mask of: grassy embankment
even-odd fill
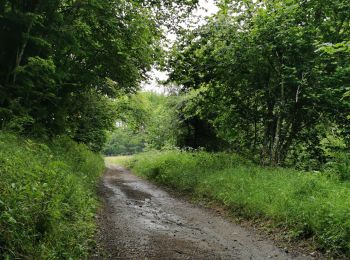
[[[96,183],[104,167],[102,158],[98,155],[91,152],[83,145],[77,144],[67,138],[57,139],[48,144],[41,143],[26,139],[19,138],[14,135],[0,132],[0,259],[9,259],[25,258],[32,259],[80,259],[86,257],[94,235],[95,223],[94,217],[96,210],[97,202],[95,193]]]
[[[173,188],[190,194],[198,198],[203,198],[223,204],[236,214],[249,219],[266,219],[276,227],[289,230],[288,237],[295,239],[309,239],[314,240],[319,249],[336,253],[340,253],[350,256],[350,182],[343,182],[320,173],[311,173],[299,172],[291,169],[260,167],[236,155],[222,154],[212,154],[201,152],[192,153],[186,152],[171,151],[167,152],[153,152],[136,155],[128,162],[128,166],[138,174]]]

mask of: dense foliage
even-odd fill
[[[135,172],[157,182],[188,193],[194,197],[221,203],[235,214],[245,218],[264,219],[275,227],[286,232],[280,235],[289,240],[302,239],[308,239],[315,242],[318,249],[330,253],[340,253],[350,256],[350,225],[349,221],[350,207],[350,182],[342,182],[337,178],[331,178],[326,175],[319,173],[300,172],[289,169],[260,167],[234,154],[197,152],[168,151],[170,152],[150,152],[134,156],[126,162]]]
[[[96,196],[95,191],[98,179],[104,167],[103,161],[99,155],[94,154],[84,145],[79,145],[66,138],[58,138],[47,144],[41,143],[28,139],[19,138],[13,135],[0,132],[0,259],[79,259],[86,257],[93,238],[95,227]]]
[[[94,150],[100,150],[104,140],[105,130],[110,128],[114,122],[109,98],[113,98],[122,94],[133,92],[139,88],[139,83],[146,77],[146,73],[161,55],[161,25],[165,25],[165,18],[172,19],[174,8],[183,14],[195,5],[196,1],[175,1],[99,0],[84,1],[70,0],[37,1],[27,0],[20,1],[12,0],[2,0],[0,7],[0,129],[9,129],[31,136],[50,137],[60,134],[67,134],[78,141],[86,143]]]
[[[349,120],[350,102],[347,94],[350,86],[349,53],[350,21],[350,4],[348,0],[326,1],[314,0],[308,1],[286,0],[268,1],[233,1],[222,1],[220,11],[208,20],[207,24],[193,31],[185,32],[171,53],[169,64],[172,71],[170,80],[179,84],[182,92],[188,94],[188,99],[181,112],[190,124],[200,132],[204,125],[211,126],[218,137],[228,143],[230,149],[247,155],[265,164],[294,164],[302,159],[298,155],[305,154],[305,160],[315,160],[314,167],[326,162],[328,158],[320,145],[328,135],[337,140],[335,149],[349,151]],[[190,121],[202,121],[202,124],[194,124]]]
[[[150,92],[142,92],[135,95],[123,96],[116,101],[116,109],[118,116],[117,127],[111,132],[103,151],[107,155],[133,154],[151,149],[159,149],[176,147],[179,133],[182,129],[176,117],[176,108],[179,98],[175,96],[167,96]]]

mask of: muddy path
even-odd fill
[[[99,250],[92,258],[97,259],[305,259],[305,257],[287,253],[273,245],[273,242],[261,237],[253,232],[245,229],[220,216],[214,212],[194,205],[170,195],[162,189],[134,175],[121,167],[109,165],[103,177],[99,192],[104,202],[104,207],[98,217],[99,230],[97,239]]]

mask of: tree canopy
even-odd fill
[[[73,0],[58,0],[48,1],[26,0],[21,1],[11,0],[1,0],[0,5],[0,118],[2,129],[10,129],[34,136],[51,136],[61,134],[67,134],[80,141],[90,144],[95,149],[99,149],[103,143],[104,130],[112,126],[111,109],[108,99],[127,93],[135,92],[139,87],[141,81],[146,78],[146,73],[161,56],[162,51],[160,45],[162,34],[161,26],[165,24],[166,17],[171,20],[174,16],[174,10],[177,9],[184,14],[196,5],[196,1],[183,1],[91,0],[87,1]]]
[[[171,72],[170,80],[180,85],[182,92],[190,94],[184,113],[189,117],[196,116],[213,126],[219,136],[230,143],[231,149],[255,156],[261,163],[278,164],[283,163],[300,144],[316,159],[323,161],[319,143],[333,125],[340,129],[338,138],[347,138],[349,131],[349,100],[345,97],[350,85],[349,68],[348,43],[350,31],[350,3],[344,0],[330,1],[298,1],[294,0],[258,1],[247,1],[222,1],[220,11],[209,19],[207,24],[193,31],[186,31],[173,49],[169,61]]]

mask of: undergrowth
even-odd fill
[[[200,198],[204,198],[221,203],[229,208],[236,214],[249,219],[255,218],[272,221],[276,226],[290,229],[289,236],[294,239],[313,239],[320,250],[327,251],[334,254],[341,253],[350,257],[350,182],[342,181],[338,178],[321,173],[299,172],[291,169],[260,167],[234,154],[195,152],[169,151],[165,152],[150,152],[137,155],[130,160],[128,166],[138,174],[154,180],[160,183]]]
[[[27,139],[23,139],[11,134],[0,132],[0,259],[80,259],[86,257],[93,238],[95,228],[94,219],[97,203],[95,192],[96,182],[104,166],[102,158],[98,155],[91,152],[83,145],[78,144],[67,138],[58,138],[47,144],[42,143]]]

